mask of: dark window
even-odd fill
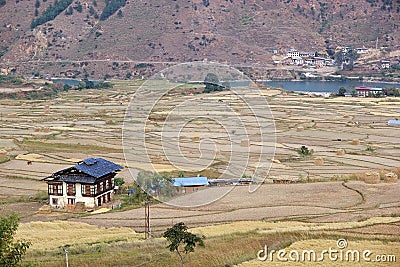
[[[68,198],[67,201],[68,201],[68,205],[75,205],[75,199],[73,198]]]
[[[70,196],[75,196],[76,192],[76,188],[75,184],[67,184],[67,195]]]
[[[63,194],[62,185],[63,184],[48,184],[48,194],[51,195],[61,195]]]
[[[81,185],[81,190],[82,196],[93,196],[94,194],[93,189],[94,191],[93,187],[94,189],[93,185]]]

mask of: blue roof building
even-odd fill
[[[173,186],[180,187],[184,187],[201,186],[205,186],[209,185],[207,177],[201,176],[197,177],[190,177],[176,178],[172,178],[173,184]]]
[[[400,126],[400,120],[389,120],[388,123],[389,126]]]

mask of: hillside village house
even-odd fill
[[[384,69],[389,69],[391,67],[390,62],[390,61],[383,60],[382,62],[381,60],[381,68]]]
[[[361,86],[355,88],[356,94],[359,97],[377,96],[379,96],[383,95],[383,88],[375,88],[363,86]]]
[[[284,64],[301,66],[305,65],[313,67],[316,67],[333,66],[335,63],[333,59],[321,57],[316,56],[316,53],[312,52],[299,52],[298,50],[291,48],[293,49],[288,50],[285,57],[279,62],[273,62],[276,64],[280,63]]]
[[[113,200],[114,184],[114,178],[117,172],[123,168],[123,167],[114,163],[101,158],[89,158],[80,162],[76,165],[59,171],[43,179],[48,185],[49,202],[51,207],[58,208],[63,208],[74,209],[77,203],[84,203],[84,206],[90,208],[98,207]]]
[[[362,47],[357,48],[357,54],[368,54],[369,50],[369,49],[364,46]]]
[[[286,56],[291,58],[295,57],[299,57],[300,56],[300,52],[298,50],[291,48],[293,49],[291,49],[288,51]]]

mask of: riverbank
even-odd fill
[[[388,87],[393,87],[400,88],[400,83],[371,82],[363,81],[350,80],[340,81],[333,81],[311,80],[293,80],[289,81],[259,81],[261,84],[277,88],[281,88],[287,91],[302,92],[307,92],[320,93],[324,92],[329,93],[337,92],[342,87],[349,91],[354,89],[356,87],[363,86],[383,88]]]

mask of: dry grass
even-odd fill
[[[364,221],[358,222],[330,223],[308,223],[292,221],[274,222],[250,221],[235,222],[227,224],[218,225],[195,228],[192,229],[193,232],[204,235],[207,237],[211,237],[234,234],[237,233],[256,232],[265,234],[266,233],[291,232],[310,231],[337,230],[355,228],[379,224],[386,224],[400,221],[400,217],[377,217],[375,218],[371,218]]]
[[[83,224],[73,224],[66,222],[22,224],[18,233],[18,238],[33,236],[32,232],[41,235],[31,242],[40,242],[40,247],[33,246],[34,250],[29,250],[24,262],[41,266],[63,266],[64,260],[61,246],[69,244],[71,266],[131,266],[139,263],[143,266],[176,266],[178,260],[176,255],[168,251],[165,240],[161,238],[156,238],[141,241],[134,232],[129,238],[129,231],[125,228],[117,228],[105,229]],[[195,253],[191,253],[187,259],[185,266],[231,266],[237,264],[241,266],[265,266],[265,262],[255,260],[257,251],[261,249],[266,245],[271,249],[327,249],[336,246],[337,229],[376,224],[386,224],[400,221],[400,218],[373,218],[367,221],[351,224],[329,224],[325,223],[309,224],[298,222],[243,222],[189,229],[190,232],[206,234],[205,243],[205,248],[196,248]],[[383,243],[379,241],[358,241],[353,238],[348,241],[350,245],[349,248],[360,249],[369,249],[377,253],[398,253],[399,244],[394,242]],[[58,243],[58,239],[66,241]],[[44,245],[45,241],[52,245]],[[76,235],[71,234],[71,228]]]
[[[27,154],[20,154],[15,157],[15,159],[28,161],[37,162],[47,162],[47,160],[45,160],[43,155],[38,154],[34,153],[31,153]]]
[[[20,224],[16,235],[16,239],[24,239],[32,242],[31,249],[40,250],[44,250],[53,249],[62,246],[68,245],[104,243],[120,241],[138,241],[144,236],[135,232],[128,228],[102,228],[84,223],[71,222],[65,221],[56,221],[54,222],[33,222]]]
[[[25,140],[20,146],[25,149],[29,151],[42,152],[67,152],[84,151],[87,153],[117,153],[122,151],[122,149],[116,149],[104,146],[90,145],[86,145],[74,143],[56,143],[40,140]]]
[[[348,247],[342,250],[345,254],[349,250],[358,250],[360,253],[360,262],[354,262],[350,260],[349,262],[337,260],[333,261],[330,260],[327,254],[325,254],[324,261],[317,262],[309,261],[301,261],[297,262],[291,261],[285,263],[277,260],[271,262],[269,258],[264,262],[256,259],[237,265],[237,267],[241,267],[272,266],[346,266],[364,266],[368,265],[375,266],[395,266],[396,262],[377,263],[367,262],[362,259],[362,251],[369,250],[373,253],[370,257],[373,261],[376,255],[395,255],[397,260],[400,253],[400,243],[396,242],[386,242],[380,241],[360,240],[356,241],[348,240]],[[293,250],[297,251],[300,253],[305,250],[314,250],[319,258],[322,250],[328,250],[329,248],[338,249],[337,244],[337,240],[327,239],[310,239],[306,240],[298,241],[284,249],[288,253]],[[288,254],[286,254],[286,258],[288,258]]]

